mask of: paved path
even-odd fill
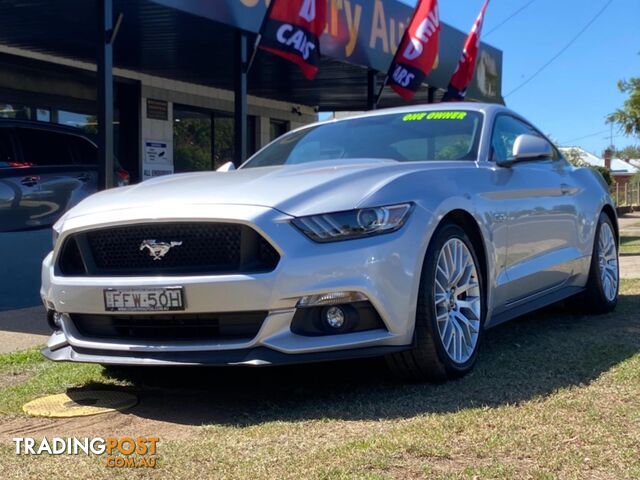
[[[640,278],[640,255],[628,255],[620,257],[620,277],[624,279],[636,279]]]
[[[14,310],[0,311],[0,354],[28,348],[46,343],[50,330],[46,321],[46,314],[43,306],[39,306]]]
[[[622,279],[640,278],[640,255],[624,255],[620,257],[620,275]],[[640,225],[640,212],[634,212],[629,214],[619,217],[619,226],[622,234],[635,235],[640,236],[640,226],[634,226],[635,224]]]
[[[627,230],[631,230],[640,229],[640,226],[636,227],[631,226],[635,224],[640,224],[640,212],[634,212],[625,215],[618,218],[619,227],[621,231]]]

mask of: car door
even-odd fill
[[[552,158],[518,162],[509,167],[505,167],[503,193],[505,198],[508,246],[505,262],[505,269],[508,282],[506,291],[507,305],[525,301],[536,295],[540,295],[563,286],[576,271],[581,254],[577,248],[577,213],[573,196],[575,192],[569,180],[570,167],[553,147],[554,153]],[[536,129],[519,119],[503,113],[496,118],[492,135],[492,156],[494,161],[510,159],[515,139],[522,134],[533,134],[544,138]]]
[[[41,220],[43,210],[47,209],[46,202],[43,202],[41,186],[41,169],[38,165],[24,159],[21,155],[15,127],[11,125],[3,125],[0,130],[0,231],[5,232],[20,231],[42,227]]]
[[[77,168],[75,175],[76,178],[82,181],[82,185],[80,189],[75,190],[68,206],[69,209],[83,199],[97,191],[98,177],[97,171],[98,155],[97,147],[86,138],[78,135],[65,135],[66,140],[72,156],[74,166]],[[114,160],[117,166],[117,159]]]
[[[64,133],[41,128],[16,126],[14,132],[23,162],[30,165],[30,187],[33,191],[30,200],[30,212],[27,224],[29,228],[43,228],[51,226],[65,211],[87,195],[90,190],[87,185],[92,181],[91,168],[87,166],[79,165],[75,163],[70,143],[71,135]]]
[[[0,129],[0,231],[5,232],[21,230],[28,228],[30,218],[33,213],[32,209],[34,199],[37,195],[37,187],[33,179],[29,165],[19,161],[13,137],[13,128],[3,125]]]

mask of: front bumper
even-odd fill
[[[54,361],[72,361],[76,362],[121,365],[142,366],[246,366],[256,367],[309,363],[376,357],[406,350],[413,346],[384,346],[357,348],[315,353],[309,353],[287,354],[264,347],[224,351],[164,352],[130,352],[122,351],[116,352],[74,347],[68,346],[52,350],[48,347],[43,349],[42,354],[47,358]]]
[[[214,341],[144,341],[121,338],[112,339],[88,338],[79,332],[69,316],[62,315],[62,328],[52,335],[44,352],[49,359],[109,364],[148,365],[271,365],[379,355],[410,348],[412,344],[418,285],[426,239],[420,227],[420,212],[416,210],[401,231],[366,239],[325,244],[315,244],[289,223],[290,217],[270,208],[224,205],[183,209],[168,220],[185,221],[229,221],[247,224],[256,229],[278,249],[281,259],[276,269],[268,273],[175,277],[63,277],[55,275],[53,266],[57,252],[51,252],[43,262],[41,295],[46,307],[62,313],[105,314],[103,291],[107,288],[125,288],[183,286],[186,308],[185,313],[235,312],[265,310],[269,312],[257,335],[251,339],[222,339]],[[386,328],[332,335],[308,336],[294,334],[290,328],[298,300],[304,296],[337,291],[353,291],[363,293],[379,314]],[[148,221],[155,216],[145,209],[132,209],[113,216],[101,215],[99,224],[88,225],[80,219],[66,221],[58,246],[67,235],[81,230]]]

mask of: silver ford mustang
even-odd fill
[[[266,365],[385,355],[392,370],[404,378],[442,381],[463,375],[473,367],[485,329],[565,298],[595,314],[614,309],[618,294],[618,228],[614,206],[602,177],[591,169],[573,168],[543,134],[523,118],[502,106],[461,103],[381,110],[356,117],[307,126],[280,137],[235,170],[175,175],[93,195],[68,212],[54,227],[54,250],[43,260],[41,293],[53,332],[44,353],[49,359],[127,365]]]

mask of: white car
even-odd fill
[[[130,365],[267,365],[385,355],[394,371],[408,378],[441,380],[461,376],[473,367],[484,330],[535,309],[572,296],[595,313],[613,310],[618,296],[618,230],[615,210],[603,179],[592,170],[572,167],[542,133],[521,117],[501,106],[461,103],[383,110],[352,118],[307,126],[280,137],[234,171],[174,175],[93,195],[71,210],[55,226],[54,250],[43,261],[41,293],[54,331],[43,353],[50,359]]]

